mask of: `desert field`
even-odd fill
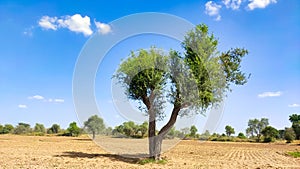
[[[182,168],[202,169],[213,168],[226,168],[230,169],[241,168],[259,169],[270,168],[300,168],[300,159],[287,156],[285,152],[292,151],[300,151],[300,146],[295,144],[287,145],[283,143],[262,144],[258,143],[207,142],[193,141],[181,141],[174,147],[162,154],[167,161],[167,164],[147,164],[143,165],[137,164],[138,158],[130,158],[107,152],[91,140],[86,136],[76,138],[72,137],[35,136],[0,135],[0,169],[27,168],[34,168],[38,169],[51,168],[78,169],[89,168],[109,169],[120,168]],[[124,147],[134,144],[138,147],[144,143],[138,144],[138,140],[134,140],[135,144],[126,139],[110,139],[107,144],[112,144],[113,140]]]

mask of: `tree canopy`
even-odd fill
[[[103,119],[97,116],[98,115],[94,115],[90,117],[89,117],[87,121],[84,122],[84,128],[89,132],[87,133],[92,133],[92,136],[94,140],[96,135],[96,134],[100,134],[100,133],[104,134],[106,128],[104,123]]]

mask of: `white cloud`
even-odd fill
[[[27,98],[29,99],[33,99],[40,100],[44,100],[44,97],[39,95],[34,95],[36,96],[31,96]]]
[[[295,104],[297,103],[288,105],[288,107],[300,107],[300,104]]]
[[[219,5],[211,1],[208,1],[205,5],[205,13],[209,15],[209,16],[213,16],[217,17],[214,19],[218,21],[221,20],[221,15],[219,14],[221,7],[221,5]]]
[[[273,3],[277,3],[277,0],[249,0],[250,3],[249,3],[247,7],[249,8],[247,9],[254,10],[256,8],[264,8],[269,5]]]
[[[234,10],[235,10],[239,9],[242,2],[242,0],[222,0],[223,4],[227,7],[225,8],[230,8]]]
[[[259,98],[272,97],[277,97],[282,95],[282,92],[278,91],[276,92],[265,92],[258,95]]]
[[[64,101],[64,99],[54,99],[53,101],[57,103],[63,103]]]
[[[27,108],[27,105],[21,104],[17,106],[20,108],[25,109]]]
[[[44,16],[39,20],[38,24],[40,24],[38,25],[45,29],[48,29],[57,30],[57,24],[56,26],[57,17],[54,17]]]
[[[111,26],[107,24],[95,21],[94,22],[97,28],[99,33],[103,34],[107,34],[111,32],[112,30],[111,31]]]
[[[67,28],[72,31],[78,33],[82,33],[86,36],[88,36],[92,34],[93,32],[90,27],[91,26],[90,17],[86,16],[82,17],[80,14],[76,14],[72,16],[67,16],[61,19],[59,19],[58,18],[57,23],[59,27]]]

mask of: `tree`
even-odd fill
[[[284,134],[284,139],[288,142],[286,143],[291,143],[294,139],[295,141],[296,135],[294,131],[293,128],[286,128]]]
[[[122,62],[114,76],[125,88],[125,93],[129,99],[140,101],[142,109],[140,110],[145,110],[148,115],[149,121],[148,133],[149,145],[149,156],[155,159],[160,159],[161,148],[162,140],[165,136],[175,124],[178,116],[183,116],[189,114],[190,110],[192,109],[199,114],[205,114],[206,110],[212,106],[221,102],[226,92],[230,91],[229,84],[242,85],[247,82],[247,78],[245,74],[240,71],[241,58],[249,52],[244,49],[232,49],[226,52],[220,54],[217,50],[217,46],[218,42],[214,35],[209,34],[207,25],[202,24],[197,26],[186,34],[185,38],[182,44],[184,51],[183,55],[179,52],[172,50],[167,54],[154,47],[147,51],[142,49],[137,52],[131,52],[130,57]],[[166,118],[163,106],[167,99],[173,106],[170,117],[167,123],[156,134],[156,121]]]
[[[277,138],[279,134],[278,130],[271,126],[269,126],[265,127],[262,131],[263,132],[261,132],[264,137],[264,142],[270,142],[274,140],[274,138]]]
[[[43,134],[47,131],[46,130],[43,124],[36,123],[34,128],[34,132],[35,132]]]
[[[56,124],[53,124],[47,131],[48,134],[56,134],[60,132],[61,130],[60,125]]]
[[[225,125],[225,130],[226,134],[228,137],[232,135],[230,134],[235,134],[234,128],[228,125],[226,127]]]
[[[78,137],[80,135],[81,129],[77,126],[76,122],[71,122],[69,125],[69,127],[67,129],[68,134],[71,136]]]
[[[17,123],[19,124],[15,127],[14,132],[14,134],[26,134],[31,132],[30,124],[24,123]]]
[[[88,120],[84,122],[84,128],[86,128],[88,132],[88,133],[92,133],[93,141],[95,138],[96,134],[104,133],[106,127],[105,126],[103,119],[97,116],[98,115],[94,115],[89,118],[88,119]]]
[[[299,115],[295,114],[293,114],[289,116],[289,119],[292,123],[292,127],[296,135],[296,139],[298,139],[299,141],[300,137],[300,113]]]
[[[194,138],[195,138],[196,134],[198,130],[195,125],[192,125],[190,129],[190,136]]]
[[[112,127],[109,127],[105,129],[105,134],[106,136],[111,135],[112,135],[113,130]]]
[[[257,142],[260,142],[260,139],[262,134],[262,130],[266,127],[267,127],[269,123],[267,118],[261,118],[261,120],[255,119],[250,119],[248,122],[248,128],[246,129],[246,133],[252,137],[254,137],[254,133],[255,134],[257,138]]]
[[[241,132],[237,134],[239,135],[237,137],[241,139],[245,139],[248,138],[244,135],[245,134]]]
[[[139,130],[141,133],[141,137],[143,138],[144,137],[148,130],[148,122],[146,121],[139,126]]]

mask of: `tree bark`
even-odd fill
[[[154,147],[154,152],[153,156],[149,156],[157,160],[161,160],[161,150],[162,142],[164,137],[170,130],[174,125],[176,122],[178,114],[181,108],[182,107],[176,106],[178,107],[174,106],[171,116],[168,122],[159,132],[157,136],[155,136],[154,142],[155,140]]]
[[[142,97],[142,100],[143,102],[146,106],[148,110],[149,116],[149,125],[148,132],[149,148],[149,152],[150,158],[152,158],[156,160],[161,160],[161,150],[162,142],[164,137],[174,125],[177,119],[178,114],[181,108],[181,105],[174,105],[171,116],[169,120],[165,126],[159,131],[158,135],[156,135],[156,113],[153,109],[152,104],[155,96],[154,95],[153,90],[148,98],[147,96]],[[177,92],[177,99],[179,99],[179,95]]]
[[[93,136],[93,141],[95,138],[95,132],[94,131],[92,132]]]

